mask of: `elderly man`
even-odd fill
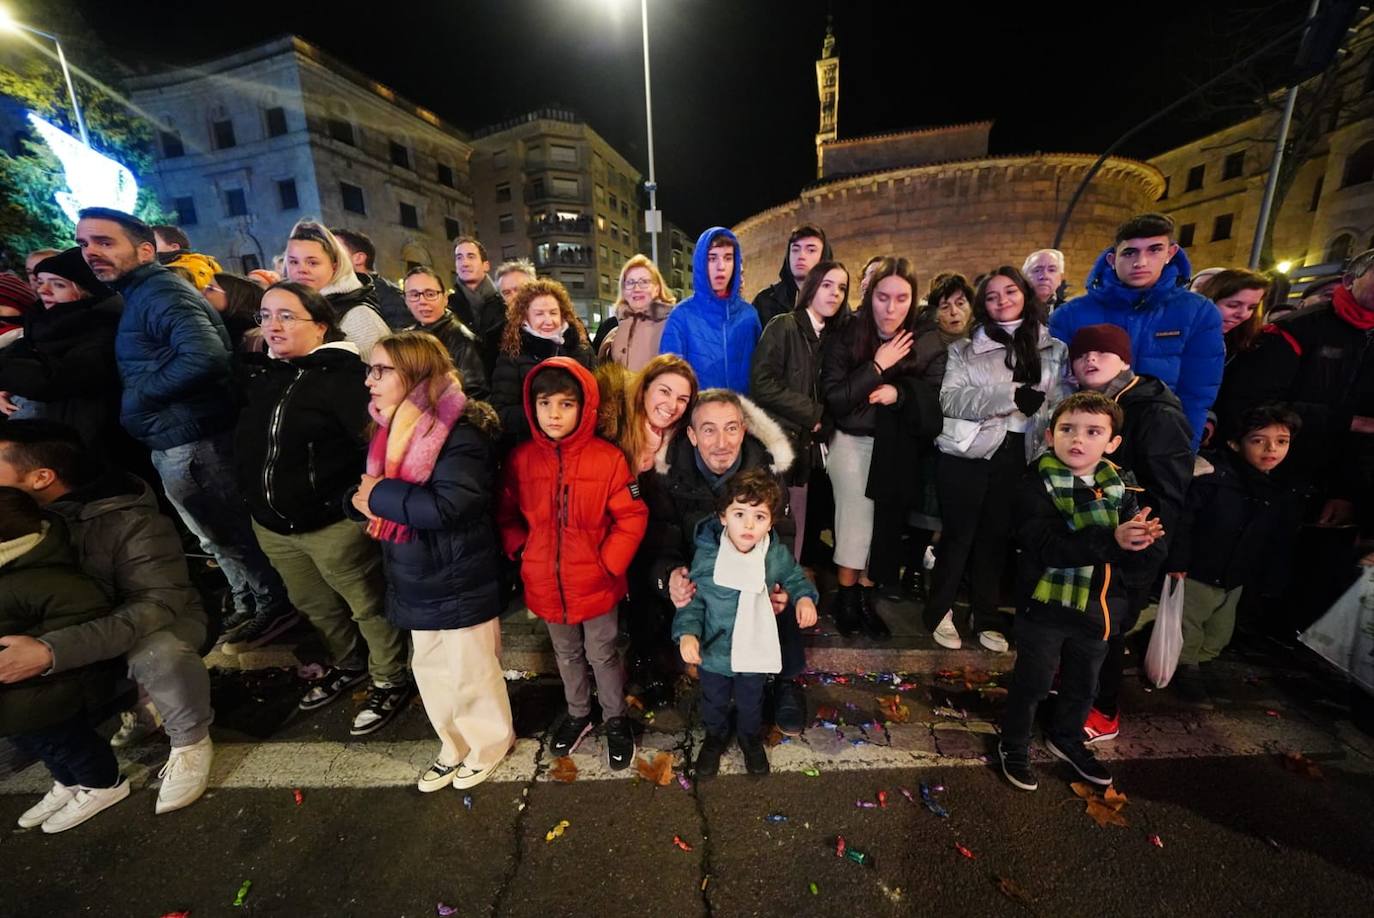
[[[1050,248],[1035,250],[1026,258],[1021,271],[1032,284],[1041,300],[1045,303],[1047,313],[1064,301],[1066,286],[1064,279],[1065,265],[1065,256],[1061,250]]]
[[[784,430],[758,406],[733,391],[707,388],[700,393],[684,437],[675,438],[647,498],[651,515],[648,542],[660,548],[653,572],[658,589],[678,606],[687,604],[696,590],[688,576],[698,524],[713,515],[716,496],[734,474],[761,467],[780,479],[793,463],[795,454]],[[805,667],[804,650],[795,615],[776,615],[783,660],[774,693],[774,720],[782,733],[799,735],[806,722],[805,698],[796,680]],[[774,521],[774,535],[789,546],[798,533],[787,506]],[[787,604],[786,594],[778,592],[773,595],[775,612]]]
[[[513,303],[516,295],[521,286],[537,279],[536,269],[528,258],[518,258],[506,261],[499,265],[494,272],[495,285],[507,308]]]

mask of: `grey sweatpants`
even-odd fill
[[[587,671],[590,664],[604,718],[624,716],[626,709],[624,693],[625,679],[616,645],[618,637],[618,608],[613,608],[609,612],[576,625],[547,622],[570,717],[586,717],[590,712],[590,684]]]
[[[142,695],[146,695],[162,718],[164,728],[174,748],[190,745],[207,737],[213,717],[208,671],[198,649],[206,640],[206,628],[203,622],[181,618],[169,627],[146,635],[126,653],[129,677],[138,683]]]

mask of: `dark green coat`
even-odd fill
[[[0,634],[40,637],[45,633],[110,614],[110,603],[95,581],[78,571],[69,545],[66,527],[58,517],[52,517],[43,540],[28,552],[0,564]],[[35,677],[18,683],[0,684],[0,737],[29,732],[60,723],[114,696],[114,682],[123,664],[122,658],[53,675]]]

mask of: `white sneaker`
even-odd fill
[[[499,765],[514,747],[512,746],[502,758],[487,768],[480,770],[472,769],[465,763],[460,764],[455,771],[452,780],[452,785],[455,789],[464,790],[475,786],[487,780]]]
[[[132,709],[120,713],[121,726],[110,740],[110,746],[120,748],[140,744],[161,728],[161,718],[151,703],[143,703]]]
[[[457,771],[461,768],[461,763],[454,765],[445,765],[436,759],[422,774],[417,782],[418,790],[423,793],[429,793],[437,791],[451,784]]]
[[[1004,635],[1000,632],[988,630],[978,632],[979,641],[983,647],[993,652],[1004,653],[1009,650],[1009,644]]]
[[[925,571],[933,571],[936,561],[936,556],[933,545],[928,545],[925,550],[922,561]]]
[[[27,829],[37,827],[54,814],[61,810],[77,793],[77,788],[64,785],[54,780],[53,786],[38,803],[24,812],[18,819],[18,826]]]
[[[164,814],[187,806],[199,798],[206,789],[213,757],[213,743],[208,736],[198,742],[184,747],[174,747],[168,760],[158,774],[162,781],[155,808],[155,814]]]
[[[122,777],[116,786],[102,789],[79,786],[72,788],[75,792],[72,798],[59,810],[47,818],[42,824],[42,832],[50,834],[61,832],[74,827],[87,820],[107,808],[127,798],[130,792],[130,782]]]
[[[946,613],[933,633],[934,641],[943,647],[956,650],[962,647],[961,637],[953,621],[952,611]]]

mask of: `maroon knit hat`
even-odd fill
[[[0,272],[0,306],[9,307],[23,313],[39,305],[39,299],[24,279],[8,272]]]
[[[1098,324],[1081,327],[1074,335],[1069,345],[1069,358],[1071,362],[1088,352],[1114,353],[1129,365],[1132,359],[1131,342],[1128,333],[1120,326],[1109,324]]]

